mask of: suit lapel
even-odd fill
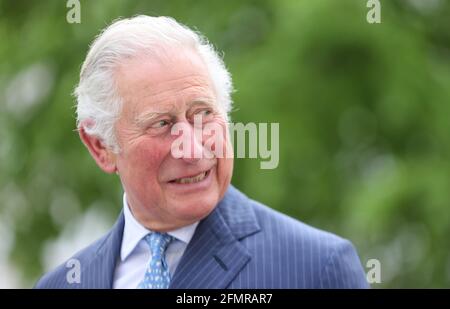
[[[241,244],[241,240],[260,231],[257,220],[247,197],[236,189],[230,186],[224,197],[210,215],[200,222],[193,237],[185,251],[171,282],[170,288],[226,288],[250,260],[251,256],[246,248]],[[90,288],[109,289],[113,287],[114,272],[121,245],[124,226],[124,217],[122,212],[114,226],[100,246],[92,260],[86,264],[82,265],[81,282],[80,288]]]
[[[209,216],[200,223],[180,262],[171,282],[170,288],[226,288],[230,283],[249,261],[251,257],[248,251],[240,242],[240,240],[259,231],[260,229],[255,216],[251,208],[247,197],[231,186],[230,187],[224,198]]]
[[[123,212],[121,212],[117,221],[97,251],[93,259],[89,264],[82,268],[81,277],[82,288],[107,289],[111,289],[113,286],[113,280],[116,263],[120,250],[124,225],[124,219]]]

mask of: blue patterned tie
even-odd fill
[[[145,240],[149,246],[151,253],[151,259],[147,268],[144,278],[138,286],[138,288],[147,289],[166,289],[169,287],[170,279],[170,275],[169,270],[167,264],[165,260],[165,251],[168,245],[173,239],[170,235],[166,234],[162,234],[157,232],[153,232],[145,236]]]

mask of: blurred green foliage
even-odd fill
[[[352,240],[358,249],[364,266],[368,258],[380,259],[382,283],[372,287],[450,287],[450,252],[447,238],[450,233],[450,137],[450,86],[450,2],[445,0],[382,1],[381,25],[366,22],[366,0],[156,1],[81,0],[81,24],[68,24],[66,1],[2,1],[0,6],[0,220],[2,231],[9,231],[11,242],[8,257],[20,271],[24,287],[30,287],[43,270],[43,247],[62,233],[64,227],[89,208],[95,207],[109,214],[110,224],[120,210],[122,189],[116,177],[103,174],[96,166],[76,135],[72,93],[89,44],[102,28],[118,17],[128,17],[136,14],[168,15],[204,33],[224,54],[225,62],[232,73],[235,86],[233,121],[238,122],[280,122],[280,163],[276,170],[261,170],[257,159],[236,159],[233,183],[251,197],[314,226],[334,232]]]

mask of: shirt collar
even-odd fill
[[[123,198],[124,217],[125,221],[122,244],[121,249],[121,260],[124,261],[133,251],[141,240],[148,234],[153,232],[141,225],[133,215],[130,209],[129,209],[126,197],[126,193],[124,193]],[[193,237],[196,228],[199,222],[198,221],[190,225],[185,226],[175,230],[167,232],[171,236],[187,245]]]

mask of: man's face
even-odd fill
[[[116,165],[122,183],[127,195],[128,203],[135,217],[144,225],[152,230],[165,231],[181,227],[202,219],[210,213],[223,196],[231,180],[233,163],[233,158],[194,158],[188,155],[176,159],[171,152],[172,143],[180,136],[171,134],[172,125],[181,124],[188,130],[192,130],[191,149],[203,154],[207,151],[201,139],[194,137],[194,116],[201,116],[204,124],[220,125],[224,132],[228,132],[226,120],[217,107],[216,97],[206,68],[200,57],[193,50],[172,51],[163,61],[151,60],[145,56],[132,59],[123,64],[119,69],[116,76],[120,94],[124,101],[123,109],[115,128],[121,151],[116,156]],[[224,149],[230,145],[225,137],[221,142]]]

